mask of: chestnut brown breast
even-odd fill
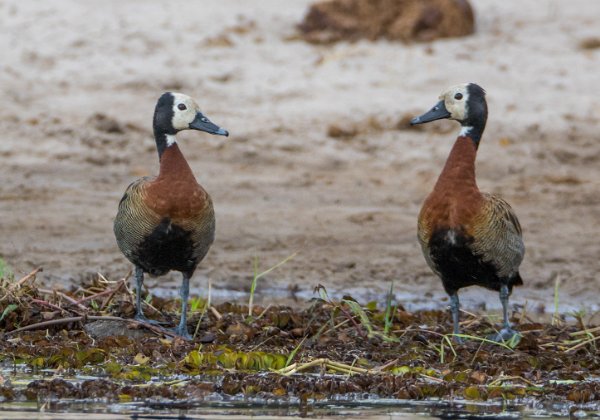
[[[188,164],[176,143],[165,150],[161,159],[160,171],[159,176],[147,184],[144,202],[149,208],[157,214],[181,221],[194,218],[203,213],[211,202],[209,195],[197,182]]]
[[[484,200],[477,186],[475,178],[475,165],[476,149],[474,144],[469,138],[459,137],[452,149],[444,167],[433,190],[424,202],[419,215],[418,224],[418,235],[422,245],[428,243],[433,231],[444,228],[457,228],[462,230],[467,234],[472,235],[473,223],[484,204]]]
[[[215,220],[212,200],[208,194],[197,182],[190,168],[178,147],[175,143],[166,149],[161,157],[159,176],[155,178],[143,178],[130,185],[120,203],[114,229],[120,249],[131,262],[142,267],[147,272],[158,275],[174,270],[192,274],[199,261],[203,259],[214,240]]]

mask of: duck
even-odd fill
[[[440,95],[438,103],[427,112],[410,120],[412,125],[422,124],[441,119],[454,120],[461,124],[461,128],[435,186],[423,204],[418,217],[417,235],[425,260],[434,273],[440,278],[445,291],[449,295],[454,337],[460,343],[459,313],[460,305],[458,291],[463,288],[476,285],[499,292],[503,315],[502,329],[490,338],[496,341],[507,341],[520,336],[510,325],[508,313],[509,298],[514,287],[524,284],[519,271],[525,252],[521,226],[515,212],[505,200],[495,195],[479,191],[476,180],[475,163],[477,152],[486,124],[488,113],[485,89],[474,83],[465,83],[448,88]]]
[[[146,318],[143,312],[141,298],[144,275],[161,276],[175,270],[183,274],[180,292],[181,302],[181,315],[179,323],[173,332],[186,339],[192,339],[187,329],[187,311],[190,278],[211,247],[215,237],[215,215],[211,197],[197,181],[176,140],[177,133],[184,130],[196,130],[219,136],[229,136],[228,131],[211,122],[202,112],[194,99],[182,93],[164,92],[157,101],[153,118],[153,129],[159,160],[159,172],[157,176],[140,178],[129,185],[119,203],[117,214],[114,220],[114,232],[119,249],[134,266],[134,274],[136,286],[136,320],[154,325],[158,322]]]

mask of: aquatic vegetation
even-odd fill
[[[589,403],[600,400],[600,356],[596,348],[600,327],[586,324],[584,314],[580,312],[573,323],[564,322],[543,324],[531,321],[524,311],[513,314],[512,320],[522,337],[520,341],[500,343],[487,339],[496,330],[487,317],[466,313],[461,326],[463,343],[451,341],[452,322],[446,310],[408,312],[389,296],[381,309],[374,301],[364,305],[347,295],[341,300],[332,299],[323,286],[316,288],[317,297],[301,307],[247,305],[228,302],[212,305],[210,298],[193,300],[190,323],[198,326],[198,337],[191,341],[169,335],[162,327],[145,325],[132,320],[134,300],[124,278],[113,282],[98,276],[83,288],[72,290],[47,290],[35,287],[35,272],[28,277],[4,282],[0,304],[0,322],[4,330],[0,346],[0,361],[7,371],[2,375],[8,379],[22,368],[33,375],[52,375],[49,379],[5,381],[0,387],[2,401],[39,400],[50,398],[106,398],[111,401],[129,402],[155,397],[199,401],[213,394],[274,399],[296,398],[302,401],[320,401],[355,395],[367,395],[396,399],[463,398],[469,401],[521,401],[528,398],[573,404]],[[167,324],[177,322],[177,301],[151,297],[148,308],[154,308],[153,317]],[[82,374],[96,379],[72,380]]]

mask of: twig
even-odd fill
[[[394,359],[386,363],[385,364],[373,369],[375,371],[381,372],[386,369],[390,367],[395,365],[399,360],[400,359]]]
[[[87,301],[99,298],[108,295],[114,295],[114,294],[116,290],[110,289],[99,292],[92,295],[82,298],[77,301],[78,304],[81,304]],[[121,287],[121,283],[117,288],[117,290]]]
[[[11,289],[22,286],[22,285],[33,277],[35,281],[35,278],[36,274],[43,271],[43,267],[38,267],[15,283],[11,286]]]
[[[316,366],[321,365],[328,359],[320,358],[321,359],[316,359],[310,362],[302,364],[295,363],[285,368],[280,369],[279,373],[286,375],[290,375],[292,374]]]
[[[64,293],[57,290],[39,289],[37,289],[39,293],[46,294],[55,294],[66,300],[69,303],[76,306],[80,309],[87,311],[89,309],[88,308],[80,304],[74,299]]]
[[[115,284],[121,281],[122,280],[112,281],[108,280],[102,273],[98,272],[97,273],[99,282],[105,284]],[[125,278],[126,278],[126,280],[131,273],[132,271],[131,268]]]
[[[446,382],[442,379],[438,378],[428,375],[421,373],[419,373],[419,377],[420,376],[433,382],[440,383],[444,383]]]
[[[253,346],[249,349],[249,352],[252,352],[261,347],[268,342],[274,338],[274,336],[269,336],[271,337],[267,337],[266,339],[259,343]]]
[[[337,305],[342,312],[352,323],[359,334],[362,338],[367,338],[367,334],[355,320],[353,315],[348,312],[343,306],[342,304],[338,305]]]
[[[129,303],[133,304],[134,302],[134,296],[132,291],[129,287],[128,285],[128,281],[125,281],[125,290],[129,300]],[[132,270],[129,270],[127,274],[124,278],[125,280],[129,280],[132,274]]]
[[[558,343],[552,342],[548,343],[543,343],[538,346],[545,349],[551,348],[555,348],[564,351],[568,350],[568,347],[565,346]]]
[[[351,321],[347,319],[345,319],[339,323],[335,325],[334,325],[320,335],[326,335]]]
[[[480,351],[484,344],[484,342],[480,342],[480,344],[472,358],[470,364],[473,368],[473,366],[478,355]]]
[[[68,311],[56,305],[46,301],[39,299],[31,299],[31,300],[32,303],[36,303],[40,305],[46,306],[52,309],[60,311],[61,313],[64,312],[68,312]]]
[[[521,376],[500,376],[500,377],[494,380],[487,385],[488,387],[498,385],[496,384],[501,384],[506,381],[510,381],[519,380],[529,385],[535,387],[536,387],[540,386],[526,379]]]
[[[110,295],[105,299],[100,307],[100,311],[101,310],[107,306],[116,294],[125,284],[126,279],[122,279],[114,289]]]
[[[214,306],[210,306],[210,309],[213,314],[217,319],[218,320],[222,319],[223,316],[219,313],[219,312]]]
[[[87,318],[93,320],[97,318],[107,319],[114,320],[119,320],[122,318],[114,317],[96,317],[92,316],[88,317],[82,316],[76,317],[71,317],[45,321],[33,324],[16,329],[5,333],[7,335],[11,335],[20,332],[40,328],[54,325],[58,325],[73,322],[82,321]]]
[[[263,310],[256,319],[257,320],[258,320],[263,317],[268,310],[272,307],[272,304],[268,304],[266,308],[263,309]]]
[[[576,350],[586,345],[596,341],[600,339],[600,336],[595,336],[594,338],[584,341],[576,345],[565,350],[565,353],[568,353]]]
[[[600,331],[600,326],[592,328],[591,328],[574,332],[573,333],[569,333],[569,335],[574,336],[584,335],[595,332]]]
[[[369,373],[370,369],[361,368],[345,364],[339,362],[335,362],[330,360],[326,360],[325,366],[340,370],[347,370],[353,373]]]
[[[190,379],[177,379],[175,380],[163,382],[159,382],[157,383],[153,381],[151,382],[140,384],[132,384],[131,387],[136,388],[142,388],[142,389],[158,385],[171,386],[182,386],[187,383],[190,382]]]
[[[472,312],[469,311],[462,308],[460,308],[460,312],[461,312],[470,316],[477,319],[481,319],[481,316]]]
[[[98,321],[98,320],[117,321],[131,323],[142,326],[156,333],[167,335],[173,337],[179,336],[176,333],[144,322],[133,319],[127,319],[119,317],[109,316],[80,316],[74,317],[64,318],[41,322],[22,327],[12,331],[6,332],[5,335],[11,335],[20,332],[56,325],[65,324],[73,322],[79,322],[87,320]]]
[[[308,369],[316,366],[348,374],[360,374],[379,373],[379,371],[375,369],[369,369],[361,368],[337,362],[324,358],[320,358],[309,362],[301,364],[295,363],[279,370],[278,373],[288,376]]]
[[[286,375],[290,375],[310,368],[316,366],[322,365],[328,360],[324,358],[319,358],[307,363],[301,364],[295,363],[285,368],[280,369],[279,373]]]

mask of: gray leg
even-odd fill
[[[459,325],[459,314],[460,304],[459,299],[457,291],[450,296],[450,307],[452,315],[453,325],[453,334],[460,334]],[[456,341],[461,342],[463,340],[459,337],[454,337]]]
[[[160,324],[156,321],[147,319],[144,315],[143,312],[141,300],[143,282],[144,278],[144,272],[140,267],[136,266],[135,268],[136,290],[136,314],[134,318],[139,321],[151,324]]]
[[[499,294],[500,300],[502,304],[503,310],[503,329],[510,329],[510,324],[509,322],[508,311],[509,291],[507,286],[503,285],[500,290]]]
[[[144,275],[143,271],[140,267],[136,266],[135,269],[136,291],[136,312],[135,319],[141,320],[145,321],[146,320],[142,309],[141,298]]]
[[[509,320],[508,312],[509,310],[508,306],[509,298],[510,293],[507,285],[502,285],[499,294],[500,300],[502,304],[503,310],[503,328],[499,333],[492,337],[494,340],[499,342],[511,340],[514,336],[521,336],[518,332],[512,329]]]
[[[180,322],[178,326],[175,330],[176,333],[184,338],[188,339],[192,338],[188,332],[187,327],[187,312],[189,293],[189,275],[184,273],[181,287],[180,292],[180,296],[182,301],[181,310],[181,315]]]

